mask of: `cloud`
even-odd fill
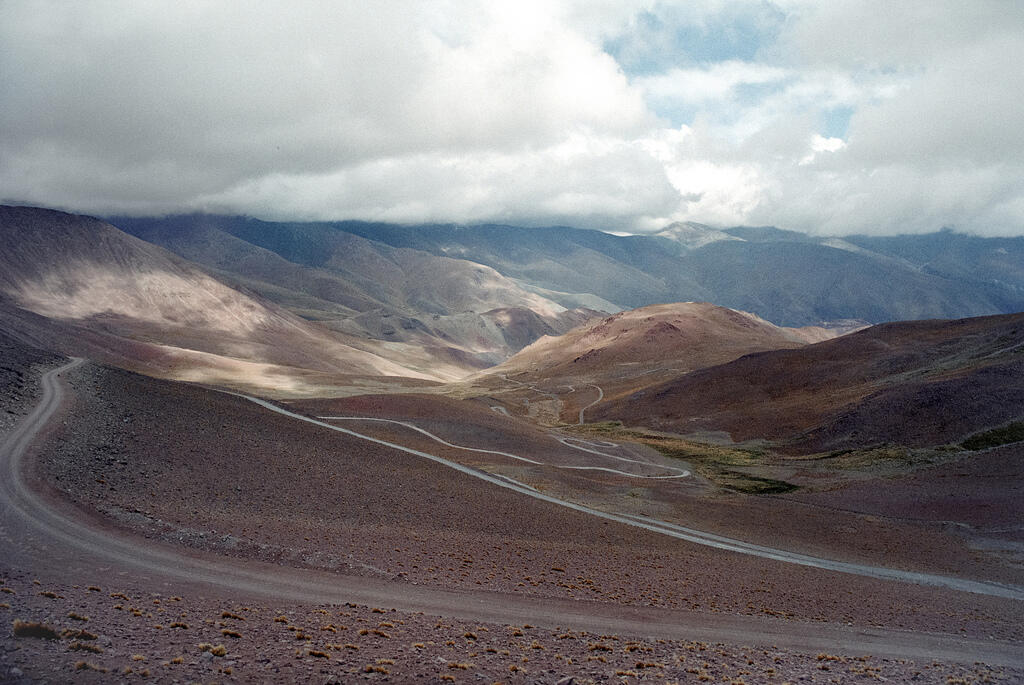
[[[685,3],[638,0],[490,2],[486,0],[377,3],[189,0],[173,4],[104,0],[86,3],[17,0],[0,4],[0,187],[3,198],[96,213],[155,213],[202,210],[244,213],[273,218],[565,223],[617,230],[653,230],[673,220],[770,224],[821,233],[923,231],[949,226],[979,233],[1024,233],[1024,109],[1018,100],[1024,86],[1018,55],[1024,54],[1024,6],[997,0],[883,2],[856,0],[703,0]]]

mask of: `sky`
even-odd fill
[[[293,2],[208,0],[48,2],[0,0],[0,201],[35,204],[94,214],[230,213],[280,220],[562,224],[621,232],[654,232],[677,220],[717,225],[770,225],[822,235],[918,233],[946,229],[994,237],[1024,234],[1024,3],[1008,0],[692,0],[676,2],[625,0]]]

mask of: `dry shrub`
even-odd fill
[[[90,670],[95,671],[101,673],[107,673],[108,669],[91,663],[86,661],[77,661],[73,668],[77,671]]]
[[[80,640],[94,640],[98,638],[97,635],[85,630],[65,629],[61,633],[61,637],[64,638]]]
[[[13,633],[15,637],[28,637],[57,640],[60,636],[55,629],[42,623],[21,621],[17,619],[13,623]]]

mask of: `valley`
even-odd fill
[[[157,679],[345,682],[356,679],[558,682],[654,677],[776,682],[871,677],[941,683],[953,678],[1014,682],[1023,676],[1024,570],[1021,487],[1024,447],[1014,426],[1024,417],[1024,314],[993,312],[992,292],[974,301],[961,281],[952,300],[924,300],[947,318],[875,323],[885,296],[862,308],[865,289],[840,307],[741,310],[704,302],[647,300],[705,280],[695,269],[664,277],[700,250],[756,249],[772,256],[790,242],[862,258],[897,248],[878,244],[835,247],[771,231],[680,226],[644,241],[555,229],[545,247],[508,227],[404,227],[364,224],[268,224],[223,216],[104,221],[30,208],[0,210],[0,342],[5,382],[2,449],[3,612],[15,620],[80,627],[97,633],[97,651],[73,647],[71,641],[4,637],[5,659],[31,681],[67,675],[100,681],[115,673]]]

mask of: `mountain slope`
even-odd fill
[[[738,441],[760,438],[775,440],[792,451],[802,452],[861,447],[882,442],[925,447],[959,440],[969,434],[1024,417],[1024,314],[952,320],[936,320],[885,324],[799,349],[752,354],[726,364],[704,369],[592,409],[592,419],[614,419],[672,432],[725,431]]]
[[[753,352],[801,347],[810,342],[831,338],[835,333],[821,328],[790,329],[777,327],[754,315],[708,304],[690,302],[649,306],[623,312],[584,324],[559,337],[545,337],[528,346],[504,363],[470,378],[472,383],[487,392],[498,392],[507,411],[525,412],[547,421],[577,422],[593,403],[627,397],[695,370],[723,363]]]
[[[1017,279],[1024,252],[1024,238],[988,239],[939,232],[927,238],[907,236],[875,240],[852,237],[846,243],[768,227],[738,227],[720,231],[695,224],[670,227],[660,236],[616,236],[594,231],[559,227],[535,229],[506,226],[397,226],[341,221],[337,227],[389,245],[406,246],[436,254],[455,255],[491,266],[503,274],[553,291],[594,294],[626,309],[662,302],[707,301],[756,314],[781,325],[798,326],[846,320],[859,320],[872,323],[933,317],[952,318],[1024,311],[1024,286]],[[935,246],[945,245],[949,255],[928,267],[900,255],[920,241]],[[999,256],[998,269],[990,270],[991,261],[970,258],[975,253]],[[950,262],[961,266],[955,269],[934,266]]]
[[[530,291],[488,267],[461,259],[434,255],[414,249],[393,247],[338,230],[329,224],[268,223],[251,219],[195,215],[153,219],[118,218],[111,220],[130,233],[211,269],[217,276],[254,291],[308,319],[356,337],[413,344],[438,354],[461,355],[467,364],[478,368],[502,361],[538,334],[564,331],[590,316],[583,311],[569,311],[550,299]],[[532,326],[521,326],[509,336],[489,311],[502,310],[509,321],[535,320]]]
[[[80,344],[108,359],[163,375],[201,380],[205,377],[198,369],[209,369],[210,377],[266,385],[260,373],[274,368],[284,376],[300,373],[338,375],[387,375],[426,379],[444,377],[445,368],[428,374],[347,344],[344,337],[309,323],[272,304],[229,287],[167,251],[126,234],[98,220],[46,210],[3,206],[0,210],[0,286],[6,325],[25,336],[46,340],[61,352],[74,353]],[[179,360],[181,364],[167,363],[168,355]]]
[[[535,377],[599,376],[613,374],[616,368],[627,368],[634,372],[648,372],[650,367],[674,366],[680,373],[730,360],[754,351],[795,347],[832,336],[823,329],[786,329],[777,327],[753,315],[705,303],[685,303],[653,305],[623,312],[578,327],[559,337],[543,337],[491,371],[514,374],[525,373]]]

